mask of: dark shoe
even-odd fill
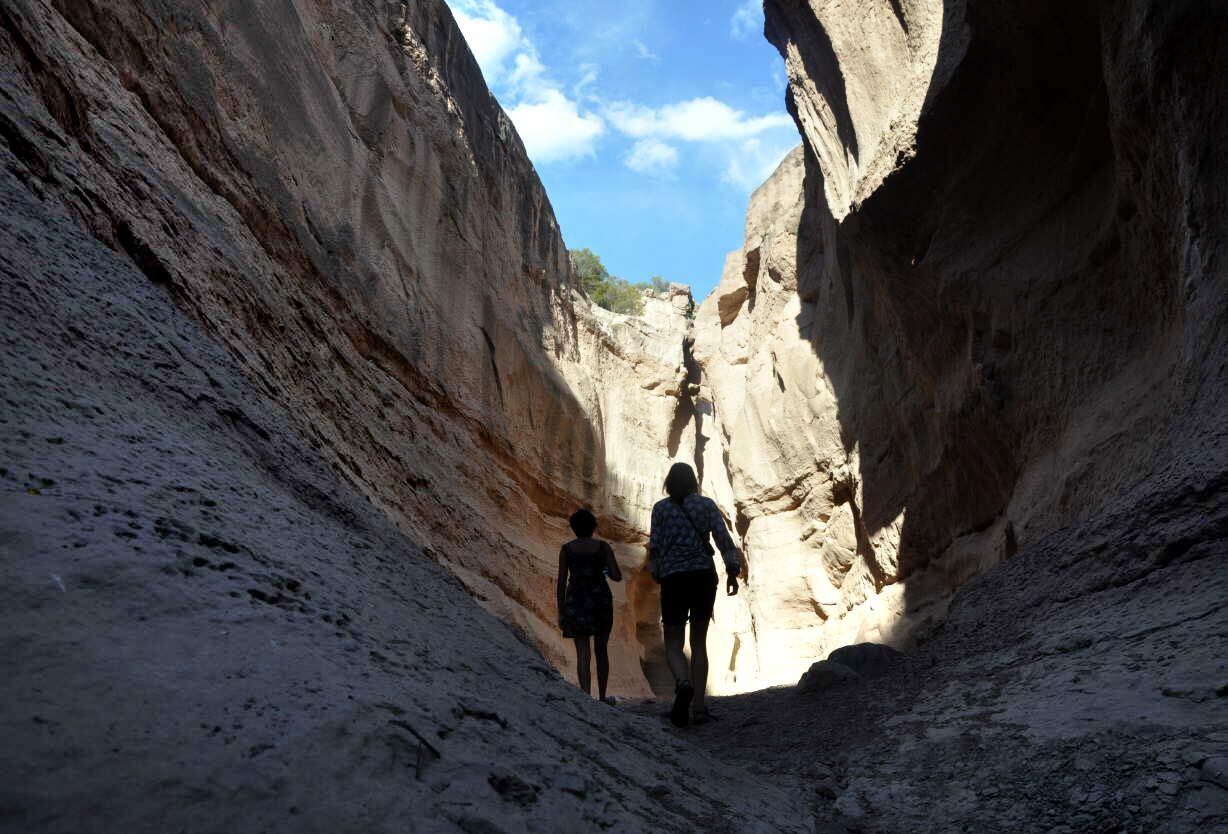
[[[693,685],[688,681],[682,681],[677,685],[673,704],[670,714],[670,720],[676,727],[685,727],[689,723],[690,715],[690,706],[694,693]]]
[[[695,710],[691,719],[691,724],[696,725],[700,725],[719,720],[717,716],[713,715],[707,707]]]

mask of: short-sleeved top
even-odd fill
[[[611,548],[607,542],[598,540],[598,546],[596,550],[589,552],[576,549],[571,546],[575,542],[569,542],[563,546],[562,551],[565,557],[571,583],[601,583],[604,587],[606,578],[604,571],[607,565],[607,555]]]
[[[601,540],[596,550],[591,552],[582,552],[572,547],[573,542],[563,546],[562,555],[567,563],[568,577],[561,616],[564,637],[579,637],[604,633],[608,634],[612,630],[613,616],[612,596],[604,572],[608,557],[612,556],[610,545]]]
[[[714,501],[698,494],[687,495],[681,505],[668,498],[657,502],[652,509],[650,533],[651,567],[653,576],[658,580],[676,573],[714,569],[713,558],[703,548],[704,532],[710,532],[715,540],[728,572],[733,575],[740,571],[741,553],[731,538],[723,518]]]

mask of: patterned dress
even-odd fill
[[[608,544],[602,541],[596,551],[587,554],[571,547],[574,542],[564,545],[562,549],[568,569],[568,578],[562,614],[563,636],[568,637],[579,637],[607,633],[612,629],[613,617],[612,595],[604,572],[607,562]]]

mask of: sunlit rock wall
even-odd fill
[[[678,284],[658,296],[646,291],[642,316],[622,316],[576,299],[579,360],[559,365],[574,391],[580,392],[586,413],[594,420],[604,484],[603,504],[593,506],[600,516],[598,535],[612,539],[624,573],[624,583],[612,585],[616,606],[613,652],[622,657],[630,682],[623,684],[623,691],[646,691],[649,681],[668,691],[659,618],[659,592],[647,569],[646,545],[652,505],[663,496],[663,478],[674,460],[694,462],[696,438],[684,345],[690,326],[688,315],[694,305],[688,288]],[[574,665],[574,653],[569,644],[555,660],[562,669]]]
[[[492,97],[444,2],[126,4],[19,0],[0,9],[5,41],[3,135],[25,178],[105,244],[129,258],[224,344],[259,388],[290,408],[301,431],[340,475],[452,570],[485,606],[522,631],[565,669],[573,655],[557,633],[553,583],[558,545],[567,538],[566,515],[585,502],[609,520],[602,530],[623,542],[639,543],[644,490],[639,467],[666,445],[674,419],[667,399],[682,373],[681,338],[654,333],[651,325],[606,320],[574,292],[566,250],[547,197],[510,122]],[[614,659],[615,691],[645,692],[632,616],[624,609]],[[612,391],[626,388],[657,404],[642,414]],[[622,366],[611,367],[597,347],[620,346]],[[619,550],[633,567],[643,553],[630,546]]]
[[[767,34],[787,62],[790,107],[806,142],[751,201],[745,246],[732,255],[719,288],[699,309],[695,353],[703,368],[712,430],[699,432],[710,492],[721,495],[744,537],[752,576],[741,619],[729,618],[748,675],[764,683],[789,680],[833,645],[863,639],[906,642],[938,619],[955,587],[1050,531],[1174,484],[1197,494],[1226,467],[1228,286],[1223,259],[1227,170],[1223,78],[1225,12],[1200,3],[1133,2],[1122,6],[910,0],[861,4],[767,0]],[[718,440],[730,487],[719,486]]]
[[[849,499],[858,464],[857,450],[846,451],[841,440],[837,399],[809,339],[815,316],[798,292],[799,225],[803,215],[806,151],[799,145],[750,199],[743,248],[730,254],[720,283],[698,309],[693,353],[703,372],[698,411],[704,442],[704,490],[722,504],[740,534],[748,565],[748,582],[739,597],[720,600],[714,634],[718,690],[731,691],[794,682],[815,658],[851,641],[888,639],[893,618],[882,615],[869,565],[857,558],[856,518]]]

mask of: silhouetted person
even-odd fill
[[[563,545],[559,554],[557,593],[560,626],[565,637],[572,637],[575,642],[579,687],[591,696],[591,638],[596,656],[599,698],[606,701],[609,672],[608,642],[613,622],[612,595],[605,577],[621,582],[622,576],[611,546],[606,542],[592,537],[597,527],[597,518],[588,510],[580,509],[569,518],[569,525],[578,538]]]
[[[712,616],[718,582],[709,535],[714,536],[726,566],[727,594],[737,594],[742,558],[715,503],[698,494],[698,483],[693,469],[685,463],[675,463],[670,469],[663,485],[669,497],[656,503],[652,511],[649,549],[652,574],[661,587],[661,613],[667,662],[676,682],[675,695],[670,717],[675,726],[685,726],[688,722],[705,723],[713,718],[705,705],[708,660],[706,650],[706,633]],[[691,661],[689,667],[684,652],[685,627],[690,620]]]

